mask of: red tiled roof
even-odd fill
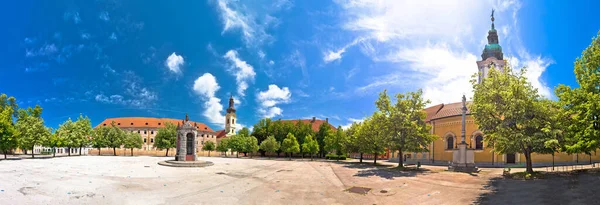
[[[216,131],[216,134],[215,134],[217,138],[221,138],[226,137],[226,133],[225,130],[220,130]]]
[[[160,128],[164,127],[167,122],[173,123],[174,125],[181,124],[182,120],[166,118],[157,118],[135,117],[123,117],[121,118],[108,118],[96,126],[96,128],[102,126],[110,126],[111,122],[115,122],[117,127],[124,128],[145,128],[143,127],[152,128]],[[192,121],[192,124],[196,123],[198,131],[199,130],[211,132],[215,132],[211,128],[206,125],[202,123]]]
[[[426,121],[430,121],[433,120],[438,119],[455,116],[461,116],[462,114],[462,102],[457,102],[455,103],[445,104],[441,104],[426,108],[424,111],[428,113],[427,114]],[[467,103],[467,109],[471,103],[472,102],[466,102]],[[468,109],[466,113],[468,115],[470,114],[470,110]]]
[[[319,128],[322,125],[320,124],[326,123],[335,131],[338,129],[324,120],[320,120],[316,119],[314,121],[311,119],[300,119],[301,122],[305,124],[311,124],[312,130],[316,132],[318,132]],[[298,123],[299,120],[297,119],[295,120],[280,120],[283,122],[293,122],[294,124]]]

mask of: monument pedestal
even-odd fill
[[[477,172],[478,170],[474,163],[474,150],[470,149],[467,149],[467,144],[465,143],[460,143],[462,144],[458,144],[458,149],[453,150],[453,162],[448,168],[449,171],[464,172]]]

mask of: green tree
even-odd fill
[[[209,155],[208,155],[210,158],[210,152],[215,150],[216,146],[215,148],[215,143],[212,141],[207,141],[206,143],[205,141],[203,148],[202,146],[202,150],[209,151]]]
[[[322,123],[319,127],[319,129],[315,135],[317,141],[319,145],[319,150],[321,151],[321,155],[324,156],[326,150],[324,146],[325,146],[325,142],[324,141],[327,136],[333,134],[332,129],[328,123]]]
[[[62,146],[63,146],[67,147],[68,151],[67,150],[68,156],[71,156],[71,148],[77,145],[77,138],[76,127],[74,123],[72,122],[70,118],[69,117],[66,121],[59,125],[59,127],[55,132],[58,138],[62,139]]]
[[[302,151],[303,153],[307,153],[310,155],[311,159],[312,162],[313,158],[313,155],[318,153],[319,151],[319,145],[317,141],[310,135],[308,135],[303,139],[305,139],[304,143],[302,145]]]
[[[53,132],[48,138],[44,144],[44,146],[49,147],[51,147],[53,151],[53,157],[55,157],[57,147],[62,147],[65,142],[65,139],[60,136],[57,132]]]
[[[345,144],[346,150],[350,153],[359,153],[360,155],[360,161],[362,164],[362,154],[360,149],[361,145],[359,142],[359,134],[358,132],[360,128],[361,124],[361,122],[353,122],[350,127],[349,127],[344,130],[346,134],[347,138],[346,145]]]
[[[341,126],[339,126],[337,130],[333,133],[327,134],[324,140],[325,146],[325,148],[328,152],[333,153],[339,156],[340,155],[345,154],[346,151],[345,146],[348,140],[346,135]],[[339,160],[339,157],[335,159]]]
[[[125,132],[125,137],[123,145],[124,145],[124,148],[129,149],[130,149],[131,156],[133,156],[133,150],[134,148],[141,149],[143,144],[143,141],[141,136],[139,133],[129,132]]]
[[[41,117],[41,107],[37,106],[35,108],[31,108],[31,107],[26,110],[20,110],[19,117],[16,124],[16,127],[22,137],[21,146],[23,148],[32,150],[31,154],[33,159],[35,157],[34,150],[34,146],[44,144],[47,139],[50,135],[50,128],[48,128],[44,125],[44,121]]]
[[[90,137],[93,130],[92,127],[90,119],[86,116],[84,118],[81,114],[76,121],[74,123],[74,134],[73,145],[79,147],[79,154],[80,156],[82,152],[82,148],[88,146],[90,143]]]
[[[505,72],[500,72],[494,68],[490,69],[488,77],[478,84],[475,75],[472,81],[474,89],[473,103],[471,106],[471,112],[481,131],[486,134],[484,141],[489,145],[493,144],[493,152],[502,154],[519,152],[524,154],[526,161],[526,171],[533,174],[531,153],[542,152],[546,149],[545,142],[553,139],[551,136],[545,133],[549,128],[551,113],[549,112],[548,105],[538,93],[537,89],[533,88],[525,76],[526,70],[524,67],[520,72],[513,74],[511,67],[504,67]]]
[[[585,153],[589,155],[600,147],[600,69],[600,31],[597,36],[593,38],[591,44],[583,51],[581,56],[575,60],[574,67],[574,72],[579,88],[574,88],[564,85],[559,85],[555,92],[561,105],[564,109],[571,122],[567,129],[564,151],[571,154],[576,153]]]
[[[19,108],[16,102],[16,98],[12,97],[13,96],[9,97],[5,94],[0,94],[0,113],[4,111],[6,109],[12,109],[12,118],[18,118],[19,114],[17,111],[19,110]]]
[[[244,152],[249,153],[250,153],[250,157],[252,158],[253,153],[257,152],[259,149],[258,141],[256,137],[252,136],[247,136],[249,137],[245,137],[244,142],[245,140]]]
[[[41,118],[42,108],[38,105],[34,106],[36,107],[29,107],[26,109],[21,109],[17,110],[16,115],[17,123],[20,119],[24,119],[28,116],[32,116],[36,118]],[[31,148],[25,139],[24,136],[20,135],[19,138],[19,148],[25,152],[25,154],[27,154],[29,149]],[[22,134],[20,129],[21,128],[17,127],[17,131],[21,134]]]
[[[274,153],[280,149],[280,143],[278,142],[277,141],[274,136],[270,135],[272,136],[267,137],[266,140],[262,141],[260,145],[260,149],[266,152]]]
[[[293,153],[298,153],[300,150],[300,146],[296,138],[292,133],[288,133],[286,138],[284,139],[282,144],[281,145],[281,150],[286,153],[290,153],[289,158],[291,160]]]
[[[261,142],[267,138],[268,136],[273,135],[272,133],[271,126],[272,122],[270,118],[264,118],[266,119],[262,119],[253,126],[253,131],[251,135],[257,138],[258,141]]]
[[[403,151],[414,152],[419,152],[428,151],[427,146],[437,139],[437,136],[430,133],[431,127],[425,122],[426,114],[423,110],[430,101],[423,99],[421,90],[414,92],[409,92],[405,94],[397,94],[395,104],[390,99],[385,90],[379,94],[379,98],[375,103],[377,108],[382,114],[385,131],[387,135],[391,136],[391,149],[399,151],[398,157],[399,159],[398,166],[403,167]]]
[[[389,147],[391,138],[386,132],[386,123],[385,118],[381,112],[375,112],[372,116],[368,117],[362,124],[358,132],[358,141],[360,145],[360,153],[372,153],[374,156],[374,164],[376,164],[378,155],[385,153],[385,148]]]
[[[155,138],[155,146],[160,149],[166,149],[166,155],[164,156],[168,156],[168,153],[170,148],[174,148],[176,147],[177,137],[177,126],[169,122],[167,122],[164,127],[158,129],[158,132]]]
[[[0,113],[0,150],[3,152],[5,160],[7,157],[7,153],[12,150],[16,148],[19,144],[18,139],[19,134],[13,122],[12,117],[14,112],[11,107],[3,109]]]
[[[298,136],[298,140],[299,144],[304,144],[305,140],[306,140],[305,137],[310,135],[315,137],[315,133],[312,129],[312,127],[310,123],[305,123],[301,120],[298,120],[295,125],[294,133],[294,136]],[[302,158],[303,156],[304,158],[304,153],[308,153],[310,152],[305,152],[303,151],[303,147],[301,147]],[[314,141],[314,137],[313,138]]]
[[[216,150],[225,154],[226,157],[227,155],[227,151],[229,150],[228,145],[229,138],[225,138],[221,140],[220,141],[217,146],[216,149]]]
[[[239,157],[239,153],[242,152],[244,152],[245,144],[245,138],[247,137],[239,134],[237,134],[230,137],[227,143],[229,149],[236,152],[236,157]]]
[[[115,122],[113,121],[111,124],[110,129],[107,134],[105,138],[106,146],[112,148],[113,150],[113,155],[116,156],[116,148],[119,147],[124,144],[125,138],[125,132],[118,127],[117,127]]]
[[[92,147],[98,149],[98,154],[100,157],[101,153],[101,148],[107,147],[106,137],[109,133],[111,130],[111,128],[110,127],[102,126],[93,130],[92,135],[91,143]]]

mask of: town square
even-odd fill
[[[599,2],[584,0],[569,3],[509,0],[402,1],[337,0],[322,2],[282,0],[254,2],[223,0],[176,2],[137,1],[53,2],[28,1],[4,3],[13,10],[0,13],[15,21],[4,23],[9,31],[0,35],[7,46],[0,49],[0,204],[596,204],[600,199],[595,188],[600,181],[600,26],[594,20]]]

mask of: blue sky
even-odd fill
[[[505,56],[516,69],[527,65],[531,82],[545,97],[554,98],[553,89],[560,83],[577,87],[573,73],[573,62],[589,44],[600,28],[594,8],[600,7],[599,1],[496,1],[474,0],[448,1],[410,1],[396,0],[371,2],[360,0],[310,1],[277,0],[273,1],[236,1],[230,0],[188,1],[132,1],[21,1],[5,3],[0,10],[0,46],[0,92],[16,97],[21,107],[40,105],[44,108],[43,116],[48,126],[55,127],[68,118],[76,118],[80,113],[90,117],[94,125],[106,118],[134,116],[182,118],[188,113],[191,119],[205,123],[215,130],[222,129],[228,98],[232,95],[236,100],[238,122],[249,127],[264,117],[291,119],[315,117],[328,119],[336,126],[358,121],[373,113],[377,92],[387,89],[392,93],[411,91],[422,88],[425,96],[434,104],[460,101],[462,94],[472,95],[469,79],[476,71],[476,63],[486,42],[492,8],[496,9],[496,25]]]

